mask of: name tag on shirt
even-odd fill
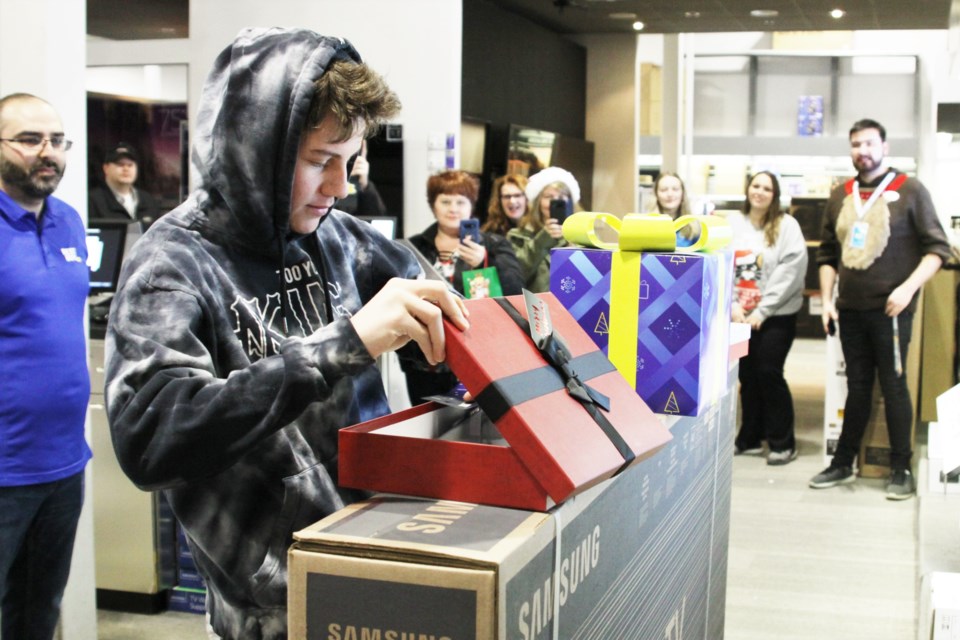
[[[868,223],[860,221],[853,224],[850,240],[850,247],[854,249],[864,249],[866,244],[868,228]]]

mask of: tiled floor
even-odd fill
[[[822,438],[824,366],[824,341],[801,340],[796,343],[788,361],[787,373],[797,412],[798,460],[784,467],[769,467],[761,456],[735,457],[728,578],[726,640],[902,640],[916,637],[917,548],[917,499],[895,502],[885,500],[884,480],[859,480],[853,484],[825,490],[808,489],[807,481],[824,467]]]
[[[785,467],[768,467],[762,457],[741,456],[734,460],[734,471],[727,603],[726,640],[902,640],[916,636],[917,501],[913,499],[897,503],[884,500],[883,481],[873,480],[822,491],[807,489],[807,479],[822,469],[822,428],[824,365],[824,341],[798,339],[788,361],[788,375],[795,397],[800,458]],[[101,611],[98,618],[100,640],[205,640],[203,616],[179,613],[139,616]]]

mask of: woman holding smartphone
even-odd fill
[[[463,272],[495,266],[503,295],[520,295],[523,284],[523,272],[510,243],[501,235],[479,231],[477,221],[472,215],[479,191],[479,183],[475,177],[465,171],[447,170],[432,176],[427,181],[427,197],[436,221],[419,234],[407,239],[433,267],[436,272],[448,281],[457,292],[464,295]],[[456,377],[442,364],[429,370],[409,370],[409,364],[404,363],[411,403],[418,404],[424,396],[448,392],[456,383]]]
[[[519,221],[526,212],[528,203],[525,191],[527,184],[527,177],[519,175],[509,174],[499,177],[494,181],[488,206],[486,220],[481,229],[485,232],[495,233],[506,236],[509,231],[515,228]]]
[[[507,236],[524,270],[524,283],[526,288],[535,293],[548,291],[550,282],[550,252],[553,248],[567,245],[562,234],[562,223],[566,216],[581,209],[579,205],[580,191],[578,182],[570,172],[558,167],[548,167],[529,177],[525,192],[529,204],[527,210],[515,229],[508,231]]]

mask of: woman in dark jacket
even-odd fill
[[[504,296],[520,294],[523,283],[522,269],[510,243],[502,235],[480,232],[480,243],[468,238],[460,240],[460,222],[472,217],[479,190],[478,181],[469,173],[462,171],[445,171],[428,178],[427,194],[436,222],[420,233],[409,238],[410,242],[459,293],[463,294],[463,272],[490,266],[496,267]]]
[[[467,172],[449,170],[430,176],[427,185],[427,197],[436,220],[420,234],[407,238],[441,276],[447,279],[459,293],[464,294],[463,272],[491,266],[496,267],[503,295],[520,295],[523,284],[523,271],[510,243],[502,235],[479,232],[479,243],[469,238],[460,239],[460,221],[471,218],[478,197],[479,185],[477,179]],[[445,393],[454,387],[457,381],[452,372],[442,364],[423,371],[424,362],[420,364],[403,361],[403,365],[407,378],[408,391],[412,404],[418,404],[426,396]]]

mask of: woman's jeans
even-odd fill
[[[753,331],[750,338],[748,355],[740,360],[739,373],[741,404],[741,427],[736,438],[736,444],[741,450],[752,449],[760,446],[763,440],[767,441],[771,452],[789,451],[796,448],[794,432],[794,410],[792,396],[784,376],[784,365],[796,334],[797,313],[783,316],[771,316],[764,321],[759,331]]]

